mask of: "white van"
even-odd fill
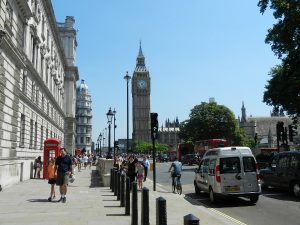
[[[259,174],[256,160],[252,153],[251,149],[247,147],[223,147],[208,150],[203,157],[199,165],[199,168],[195,170],[195,174],[194,185],[196,194],[200,194],[201,191],[209,193],[210,200],[212,203],[216,202],[219,195],[227,196],[248,197],[252,203],[256,203],[258,201],[261,190],[259,179]]]

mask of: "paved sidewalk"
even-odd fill
[[[118,201],[108,187],[99,187],[98,177],[95,172],[95,166],[91,170],[87,169],[80,172],[76,172],[76,179],[74,183],[69,185],[66,203],[56,202],[48,202],[47,199],[49,197],[50,187],[46,180],[36,179],[28,180],[5,189],[0,194],[0,225],[98,225],[102,224],[131,225],[131,216],[125,216],[125,207],[120,207],[120,201]],[[200,225],[210,225],[235,224],[234,222],[223,217],[208,209],[203,206],[187,201],[184,195],[177,195],[165,190],[158,186],[156,192],[153,191],[153,185],[152,181],[148,179],[144,184],[149,190],[150,214],[150,224],[156,224],[156,198],[163,197],[166,199],[167,211],[167,220],[169,225],[183,225],[183,217],[191,213],[200,219]],[[139,206],[138,219],[140,225],[141,221],[140,211],[141,207]],[[60,198],[58,187],[56,187],[56,198]],[[141,201],[141,193],[139,190],[138,201],[139,205]]]

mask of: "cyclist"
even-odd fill
[[[172,185],[175,184],[175,179],[177,176],[177,181],[180,181],[181,174],[182,168],[182,163],[179,161],[178,160],[176,156],[174,159],[175,160],[171,165],[169,169],[169,172],[171,172],[172,180]],[[172,191],[175,192],[175,190]]]

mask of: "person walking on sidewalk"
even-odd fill
[[[144,180],[145,182],[147,177],[149,166],[150,168],[150,163],[147,156],[144,156],[143,159],[142,164],[143,162],[144,170]]]
[[[65,148],[61,148],[61,155],[56,159],[55,166],[56,164],[55,170],[57,175],[56,184],[56,185],[60,186],[60,188],[61,198],[58,200],[61,201],[64,203],[66,202],[67,187],[69,180],[69,176],[73,174],[72,167],[72,161],[70,156],[66,154],[68,153],[67,152]]]
[[[138,183],[138,188],[141,189],[143,188],[144,172],[145,171],[144,169],[144,165],[143,167],[142,162],[137,162],[136,165],[136,174],[138,175],[136,175]]]
[[[51,185],[50,196],[47,200],[51,202],[55,197],[55,185],[56,181],[55,172],[55,159],[53,158],[51,158],[49,162],[49,164],[47,168],[48,174],[48,184],[50,184]]]

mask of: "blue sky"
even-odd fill
[[[76,29],[78,29],[77,65],[79,69],[80,79],[84,79],[87,84],[92,95],[93,115],[93,138],[94,142],[107,125],[106,113],[110,107],[115,108],[117,112],[116,117],[116,138],[126,138],[126,83],[123,78],[127,70],[132,77],[135,66],[140,40],[148,69],[151,77],[151,111],[159,114],[160,125],[168,118],[172,120],[178,117],[180,121],[187,119],[192,108],[202,102],[208,102],[209,97],[214,97],[217,103],[226,106],[235,114],[236,118],[241,115],[241,108],[243,100],[249,116],[269,116],[271,108],[262,102],[264,88],[270,78],[268,74],[271,68],[279,62],[269,46],[264,41],[267,31],[275,21],[270,11],[261,16],[256,1],[227,0],[215,1],[191,0],[186,1],[178,0],[118,0],[89,0],[85,1],[73,0],[52,0],[54,11],[58,22],[64,22],[66,16],[74,16]],[[130,94],[130,135],[132,131],[131,108],[131,91]]]

